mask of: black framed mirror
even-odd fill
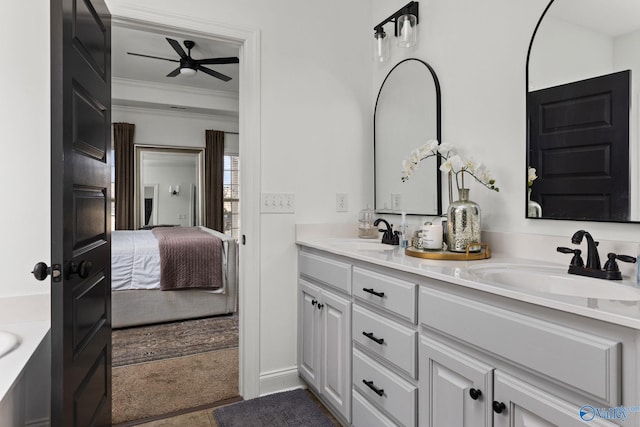
[[[413,177],[404,183],[401,179],[402,162],[414,150],[429,140],[434,139],[441,141],[441,109],[440,86],[434,70],[424,61],[410,57],[398,63],[389,71],[382,84],[377,97],[374,113],[374,178],[375,212],[388,214],[404,212],[411,215],[442,215],[441,188],[441,174],[439,170],[439,157],[434,157],[423,161]]]
[[[535,167],[537,178],[527,183],[526,217],[533,218],[617,222],[640,222],[640,204],[638,123],[640,116],[634,105],[638,105],[640,80],[640,4],[637,0],[550,0],[533,32],[527,56],[526,81],[527,111],[527,167]]]

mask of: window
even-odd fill
[[[239,214],[240,210],[239,203],[240,196],[239,191],[239,155],[224,154],[224,161],[223,184],[223,229],[224,233],[238,240],[240,222],[240,218]]]

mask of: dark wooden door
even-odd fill
[[[567,219],[625,221],[629,219],[629,127],[630,71],[620,72],[532,92],[528,96],[529,134],[529,166],[537,168],[538,178],[532,188],[532,198],[541,204],[543,217]]]
[[[53,426],[111,426],[111,317],[110,288],[110,162],[109,155],[111,120],[110,113],[111,95],[110,48],[111,44],[110,15],[104,0],[51,0],[51,23],[52,123],[51,156],[52,160],[51,207],[52,264],[61,264],[63,273],[59,279],[52,279],[51,299],[52,367],[52,404],[51,417]]]

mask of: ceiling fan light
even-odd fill
[[[184,76],[192,76],[196,74],[196,69],[184,67],[180,69],[180,74]]]

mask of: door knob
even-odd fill
[[[38,262],[34,267],[32,273],[37,280],[41,281],[45,280],[48,275],[52,276],[53,281],[60,281],[61,275],[61,269],[59,264],[55,264],[50,267],[48,267],[46,263],[42,262]]]
[[[89,261],[83,260],[85,261],[81,261],[79,265],[76,265],[72,260],[68,264],[68,276],[71,277],[75,274],[78,274],[80,278],[87,278],[91,271],[92,267],[92,263]]]

